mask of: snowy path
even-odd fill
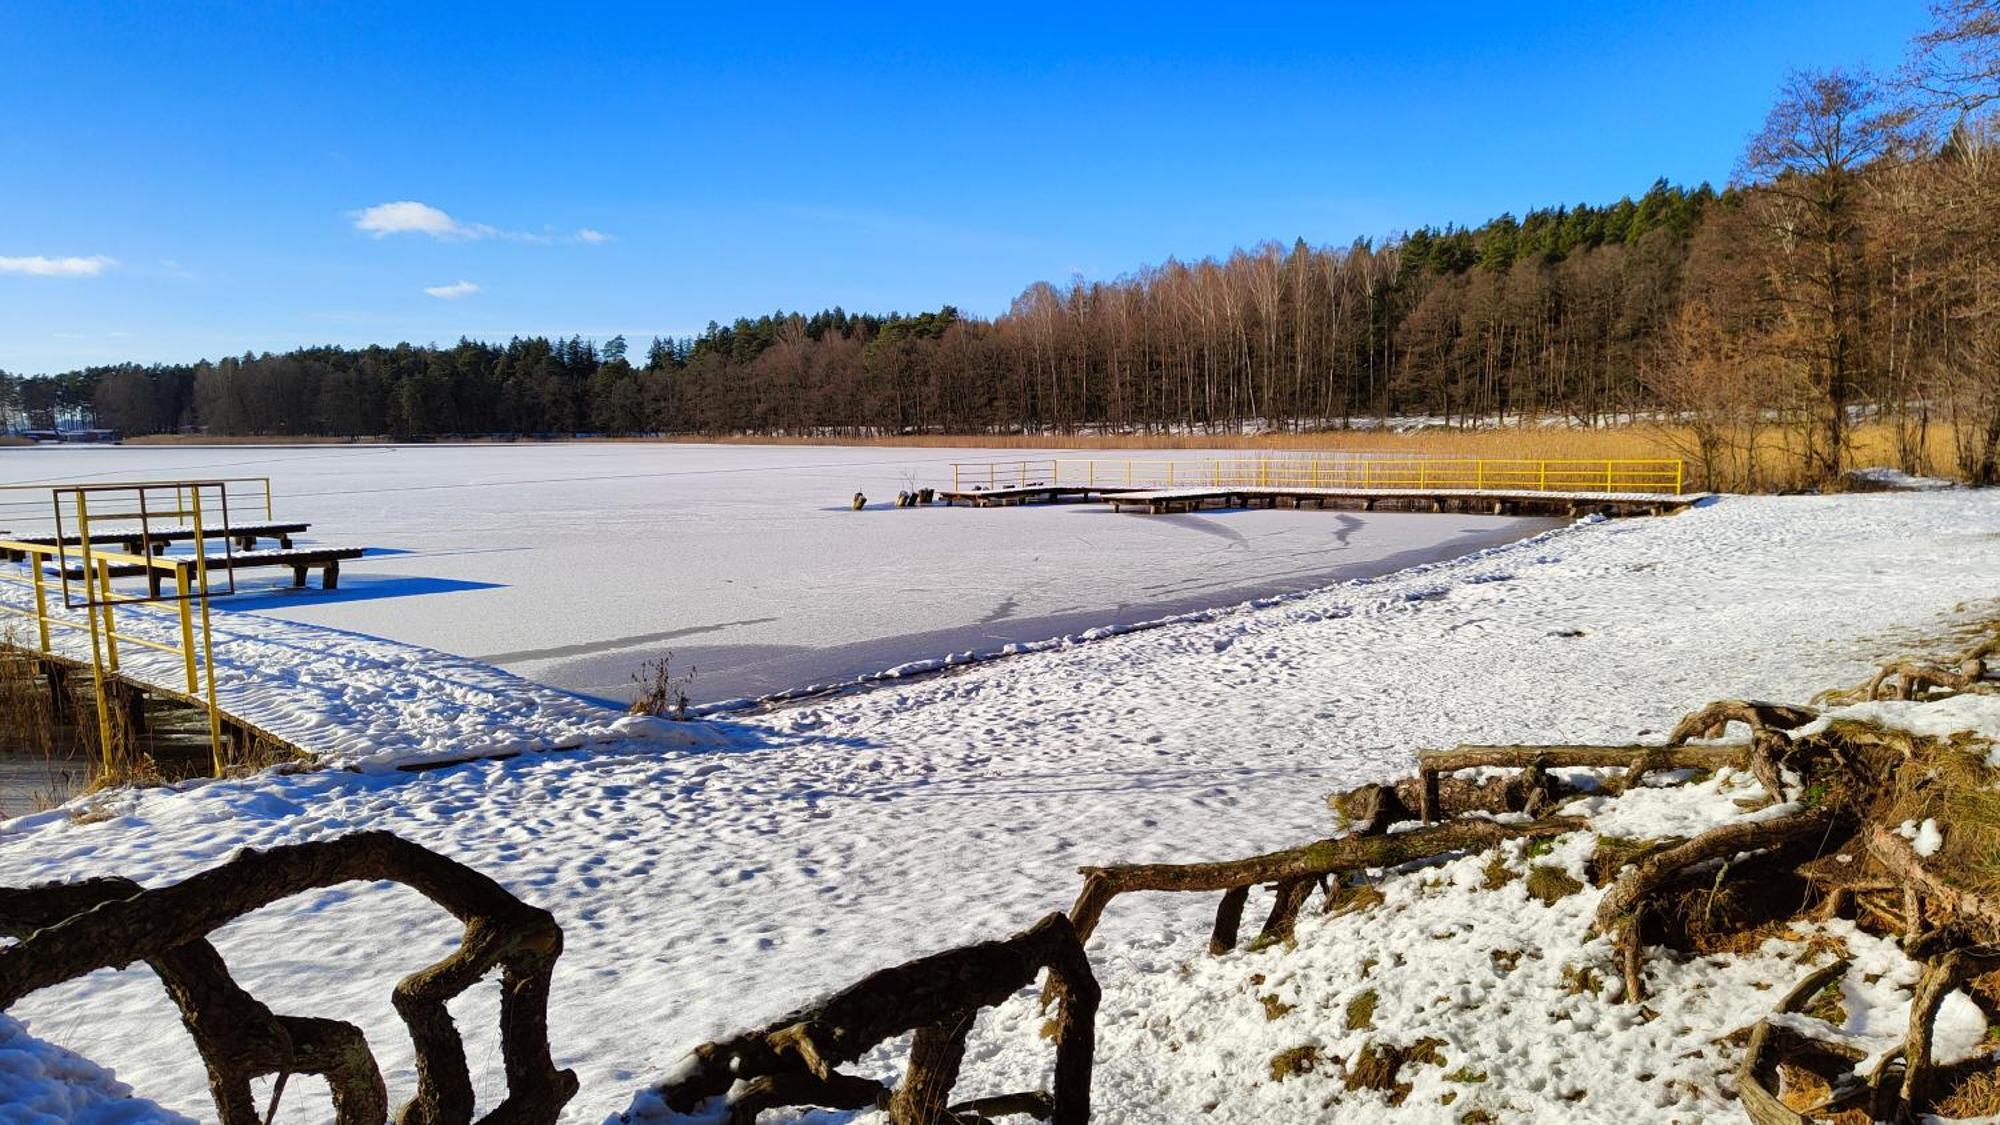
[[[568,937],[555,985],[553,1042],[584,1079],[571,1119],[601,1121],[704,1036],[773,1016],[813,993],[908,956],[1015,929],[1070,902],[1081,862],[1223,858],[1324,833],[1327,790],[1404,771],[1416,747],[1468,740],[1620,740],[1659,735],[1687,707],[1725,694],[1802,699],[2000,594],[2000,494],[1732,499],[1670,519],[1585,524],[1464,559],[1332,588],[1274,607],[1073,646],[723,725],[729,745],[688,753],[645,744],[483,762],[416,775],[321,773],[120,795],[86,823],[57,812],[13,821],[0,836],[0,883],[119,871],[158,884],[233,851],[368,827],[399,832],[485,870],[558,917]],[[355,1020],[367,1028],[394,1090],[411,1087],[408,1054],[387,1001],[390,982],[445,950],[456,927],[405,892],[355,885],[290,902],[232,925],[217,940],[247,986],[282,1007]],[[198,1066],[155,983],[144,971],[102,974],[34,996],[15,1011],[36,1034],[81,1051],[165,1105],[199,1116],[207,1107]],[[1152,985],[1137,973],[1193,954],[1208,904],[1159,898],[1121,901],[1092,946],[1108,990],[1102,1018],[1117,1022]],[[1184,1120],[1171,1054],[1105,1062],[1097,1092],[1107,1120]],[[1036,1074],[1045,1046],[1022,1034],[974,1050],[971,1073]],[[493,1066],[491,991],[460,1008],[475,1065]],[[286,1102],[300,1121],[322,1107],[297,1086]]]

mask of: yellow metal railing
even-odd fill
[[[1165,460],[1055,459],[958,463],[951,466],[954,492],[1016,488],[1203,488],[1248,487],[1345,490],[1490,491],[1681,494],[1685,486],[1684,462],[1676,459],[1627,460],[1525,459],[1365,456],[1357,455],[1323,456],[1303,455]]]
[[[20,559],[17,567],[0,566],[0,581],[32,590],[30,609],[0,599],[0,613],[33,619],[37,651],[46,655],[69,655],[57,641],[57,630],[88,632],[101,751],[109,764],[115,752],[108,681],[121,671],[121,647],[143,648],[176,657],[187,696],[207,710],[213,761],[218,776],[226,766],[215,672],[209,601],[212,593],[206,549],[200,545],[208,535],[207,513],[227,509],[227,483],[216,481],[54,487],[56,537],[52,544],[0,537],[0,555]],[[191,557],[168,557],[151,553],[149,519],[156,516],[188,521],[197,546]],[[147,547],[139,553],[101,549],[92,542],[92,523],[136,517],[142,521],[138,536]],[[169,613],[167,642],[121,625],[121,606],[129,625],[134,608],[157,604]],[[173,595],[157,597],[126,593],[114,587],[114,574],[145,576],[149,590],[155,588],[160,574],[171,579]],[[156,509],[147,504],[148,492],[175,489],[177,500],[172,508]],[[156,624],[161,610],[145,610]],[[136,505],[137,512],[122,511],[123,505]],[[93,513],[92,496],[101,501]],[[217,533],[227,532],[226,518]]]
[[[170,520],[187,521],[195,516],[194,490],[207,488],[213,496],[218,486],[226,490],[227,499],[242,510],[237,514],[256,518],[259,511],[263,522],[275,521],[275,507],[270,477],[242,477],[238,478],[205,478],[199,481],[147,480],[107,482],[86,486],[93,490],[129,493],[131,511],[99,511],[93,515],[94,522]],[[0,526],[20,534],[20,520],[39,522],[46,518],[48,495],[55,489],[75,486],[40,484],[0,485]],[[225,518],[211,530],[213,536],[221,536],[229,520]],[[211,501],[209,517],[219,514]]]

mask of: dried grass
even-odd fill
[[[1963,733],[1948,739],[1906,737],[1908,759],[1898,771],[1886,808],[1877,819],[1892,825],[1935,820],[1943,831],[1943,843],[1937,853],[1925,859],[1925,867],[1959,887],[1986,897],[2000,892],[2000,773],[1986,764],[1992,743]]]

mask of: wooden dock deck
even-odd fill
[[[1485,512],[1496,515],[1557,514],[1573,517],[1594,513],[1609,515],[1662,515],[1686,509],[1712,496],[1707,493],[1582,492],[1505,489],[1442,489],[1225,486],[1204,488],[1109,490],[1100,499],[1121,511],[1129,507],[1153,514],[1196,511],[1204,508],[1355,507],[1371,512],[1382,508],[1434,512]]]
[[[948,505],[963,503],[975,507],[1005,506],[1034,503],[1088,502],[1094,500],[1105,500],[1122,492],[1143,491],[1143,487],[1031,483],[987,488],[947,489],[938,491],[936,497]]]

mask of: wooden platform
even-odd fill
[[[309,531],[312,524],[300,522],[243,524],[204,529],[203,539],[229,539],[245,550],[253,549],[258,539],[274,539],[285,550],[293,547],[292,537]],[[193,541],[196,534],[192,527],[151,529],[144,534],[131,528],[90,534],[87,541],[93,546],[115,545],[123,547],[128,554],[139,554],[149,542],[155,554],[163,552],[168,544]],[[58,537],[53,535],[14,537],[15,541],[40,546],[58,546]],[[85,539],[75,535],[65,535],[59,540],[62,546],[81,545]],[[24,553],[16,551],[0,551],[0,558],[21,562]]]
[[[1108,486],[1030,484],[981,489],[939,490],[937,497],[948,505],[962,503],[976,507],[1001,506],[1036,503],[1087,502],[1098,499],[1108,499],[1117,494],[1140,490],[1122,486]]]
[[[1685,509],[1711,497],[1708,493],[1643,493],[1457,489],[1350,489],[1295,487],[1225,486],[1221,487],[1109,491],[1100,498],[1117,510],[1131,508],[1153,514],[1196,511],[1205,508],[1349,507],[1369,511],[1384,509],[1438,512],[1451,511],[1491,513],[1496,515],[1557,514],[1573,517],[1594,513],[1609,515],[1662,515]]]
[[[338,589],[340,562],[364,557],[366,549],[357,547],[338,547],[254,552],[207,556],[206,565],[211,570],[238,570],[258,568],[289,568],[293,571],[295,587],[305,587],[308,571],[315,569],[321,570],[323,590]],[[160,597],[165,572],[136,563],[111,565],[107,568],[112,578],[146,576],[151,597]],[[82,566],[69,567],[68,576],[73,582],[83,577]]]

